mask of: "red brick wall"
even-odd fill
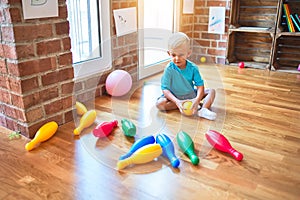
[[[21,0],[2,0],[0,3],[0,26],[1,32],[0,59],[0,124],[12,130],[20,130],[22,134],[29,137],[33,137],[38,128],[47,122],[53,120],[60,124],[62,124],[72,120],[73,69],[72,64],[72,55],[70,51],[69,25],[67,20],[67,8],[64,0],[59,0],[59,17],[25,20],[24,21]]]
[[[213,6],[218,7],[230,7],[226,4],[228,0],[194,0],[194,14],[181,14],[180,26],[180,30],[186,33],[193,39],[194,43],[194,50],[193,48],[194,53],[191,59],[195,62],[199,62],[199,61],[202,56],[206,57],[208,62],[216,63],[221,64],[225,64],[225,58],[227,42],[227,35],[229,16],[229,9],[226,9],[225,34],[216,34],[208,33],[209,9],[209,7]]]

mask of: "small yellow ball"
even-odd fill
[[[206,57],[201,57],[200,59],[201,63],[205,63],[206,61]]]
[[[190,101],[185,101],[185,103],[184,101],[182,105],[183,107],[183,113],[188,116],[192,115],[193,113],[192,108],[192,104],[194,104]]]

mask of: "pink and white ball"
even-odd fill
[[[112,96],[122,96],[128,93],[130,90],[132,86],[132,79],[129,73],[123,70],[115,70],[109,74],[106,80],[106,83],[105,88],[106,86],[106,91]]]

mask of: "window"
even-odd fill
[[[167,62],[170,58],[167,53],[168,47],[168,40],[175,28],[177,20],[175,20],[176,14],[175,10],[181,10],[176,8],[180,5],[174,0],[139,0],[139,18],[139,65],[140,63],[139,72],[139,80],[149,76],[162,71]]]
[[[73,57],[73,63],[75,75],[75,78],[81,78],[89,76],[96,73],[99,73],[111,67],[111,50],[109,12],[110,9],[109,4],[109,0],[67,0],[68,12],[68,19],[70,23],[70,27],[71,49]]]

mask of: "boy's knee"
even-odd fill
[[[211,92],[214,96],[216,93],[215,89],[210,89],[210,94]]]
[[[205,90],[205,94],[207,95],[211,94],[209,95],[214,94],[216,93],[215,89],[207,88]]]
[[[215,89],[209,89],[208,91],[208,95],[211,99],[213,101],[215,99],[216,93]]]
[[[160,110],[164,110],[164,106],[162,105],[162,101],[161,100],[157,100],[156,103],[156,107]]]

